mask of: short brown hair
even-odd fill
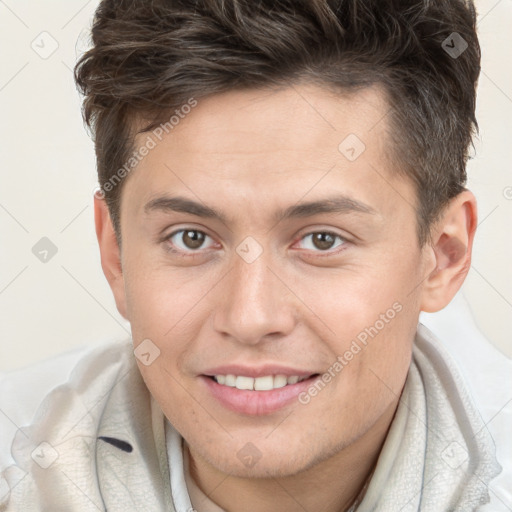
[[[94,136],[99,179],[119,241],[120,237],[119,209],[122,186],[103,187],[130,157],[134,143],[136,118],[146,121],[139,133],[148,131],[169,118],[169,113],[194,98],[235,89],[286,85],[305,80],[348,91],[380,83],[387,92],[391,108],[389,118],[398,170],[414,182],[417,194],[418,238],[422,246],[428,239],[429,229],[449,200],[464,190],[468,152],[477,124],[475,117],[476,86],[480,70],[480,49],[476,33],[476,16],[473,3],[461,0],[151,0],[103,0],[96,11],[92,29],[92,48],[79,59],[75,69],[76,83],[84,96],[83,115]]]

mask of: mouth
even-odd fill
[[[206,392],[218,402],[222,407],[239,414],[253,416],[268,415],[298,403],[298,396],[315,382],[320,374],[316,373],[305,375],[295,375],[273,374],[252,377],[244,375],[226,374],[204,375],[200,376],[206,387]]]
[[[263,376],[254,378],[252,377],[240,375],[226,374],[228,375],[216,375],[209,377],[211,378],[220,385],[235,388],[241,390],[266,391],[283,388],[283,387],[296,384],[319,374],[315,374],[306,376],[300,376],[296,375],[288,376],[280,374]]]

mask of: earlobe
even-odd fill
[[[107,280],[112,290],[116,303],[117,309],[122,316],[127,320],[124,280],[121,261],[121,254],[109,212],[105,200],[95,193],[94,198],[95,224],[96,233],[100,251],[102,269]]]
[[[430,273],[424,284],[421,300],[421,310],[427,312],[436,312],[446,307],[463,284],[471,265],[471,253],[477,222],[477,212],[476,199],[470,191],[466,190],[450,201],[443,214],[441,219],[436,225],[433,231],[432,244],[429,249],[433,252],[435,260],[435,268]]]

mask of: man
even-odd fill
[[[490,492],[491,481],[504,474],[501,455],[454,361],[429,331],[417,322],[421,311],[436,312],[448,305],[467,276],[477,221],[475,197],[465,188],[467,152],[475,126],[474,107],[480,57],[473,6],[465,2],[417,1],[402,4],[365,1],[104,1],[98,6],[92,31],[93,47],[77,62],[76,80],[84,96],[84,117],[94,133],[101,190],[94,197],[96,226],[102,265],[120,313],[130,321],[133,339],[94,349],[78,358],[69,376],[48,394],[31,422],[17,431],[11,444],[12,463],[2,472],[4,496],[0,510],[300,511],[446,511],[495,510],[507,504]]]

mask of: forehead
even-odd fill
[[[199,100],[197,107],[172,130],[174,137],[167,140],[178,145],[182,154],[189,152],[196,154],[221,155],[227,152],[244,156],[267,157],[269,153],[283,153],[287,151],[310,153],[312,149],[337,150],[340,142],[351,133],[355,134],[367,145],[381,143],[387,127],[386,114],[390,109],[383,89],[377,86],[353,92],[337,92],[310,84],[297,84],[289,87],[235,91],[215,95]]]
[[[301,199],[315,200],[338,192],[368,205],[376,211],[383,208],[397,209],[397,196],[411,196],[410,186],[393,171],[387,115],[390,108],[382,89],[374,87],[351,93],[337,93],[314,85],[296,85],[276,90],[255,90],[233,91],[204,98],[167,133],[162,136],[129,177],[125,194],[131,198],[122,202],[138,209],[141,214],[147,210],[147,204],[166,194],[184,196],[226,210],[231,207],[262,214],[263,203],[251,202],[258,198],[275,203],[275,211],[283,210]],[[137,144],[142,144],[152,133],[139,134]]]

